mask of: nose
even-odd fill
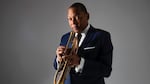
[[[76,18],[73,18],[72,23],[73,24],[77,24],[77,22]]]

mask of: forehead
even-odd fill
[[[68,16],[76,15],[80,15],[85,13],[79,9],[75,8],[68,8]]]

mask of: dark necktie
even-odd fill
[[[78,53],[79,45],[79,44],[81,37],[81,33],[78,33],[74,40],[75,43],[74,48],[76,50],[74,50],[76,54]]]
[[[78,46],[79,48],[79,43],[82,36],[81,33],[78,33],[77,38]]]

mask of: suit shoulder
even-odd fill
[[[70,32],[67,33],[62,35],[60,45],[65,46],[67,43],[70,33]]]
[[[110,35],[110,32],[107,31],[102,29],[96,28],[92,28],[94,29],[96,34],[99,35]]]
[[[64,34],[63,33],[62,38],[68,37],[70,34],[70,32]]]

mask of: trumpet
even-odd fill
[[[71,66],[69,66],[70,59],[67,59],[63,60],[60,64],[59,62],[59,67],[56,71],[54,77],[54,84],[64,84],[64,82],[66,78],[66,77],[69,73],[71,69]],[[75,32],[71,31],[70,34],[70,35],[65,48],[64,53],[63,55],[66,56],[70,56],[75,53],[77,54],[78,48],[78,41],[76,37],[75,36]]]

